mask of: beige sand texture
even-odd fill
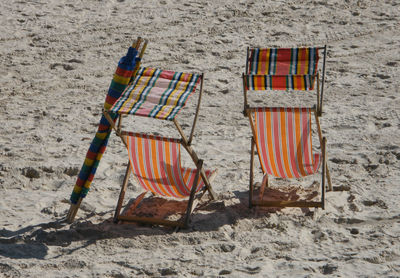
[[[128,1],[59,1],[22,0],[0,2],[0,191],[0,277],[322,277],[400,277],[400,113],[399,87],[400,65],[400,4],[398,0],[257,1],[253,0],[197,1],[148,0]],[[69,197],[101,115],[101,108],[118,61],[138,35],[150,40],[142,65],[174,70],[205,73],[204,98],[193,145],[206,167],[220,169],[213,186],[219,197],[217,201],[203,205],[194,215],[191,228],[175,233],[169,228],[134,225],[114,225],[112,219],[127,161],[126,151],[118,138],[113,134],[90,191],[72,225],[62,222],[69,208]],[[319,46],[328,45],[324,111],[321,124],[328,141],[328,159],[333,183],[337,190],[327,193],[326,210],[289,208],[281,210],[247,209],[250,153],[250,127],[242,112],[243,101],[241,75],[244,70],[247,46],[284,47]],[[261,99],[263,104],[293,106],[315,103],[314,95],[268,93]],[[141,131],[155,130],[165,135],[176,135],[168,123],[133,120],[132,127]],[[273,180],[271,185],[306,189],[319,184],[320,176],[297,181]],[[195,105],[193,97],[180,116],[188,133]],[[141,192],[132,179],[129,185],[128,202]],[[257,179],[261,176],[257,165]]]

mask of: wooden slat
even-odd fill
[[[121,130],[120,135],[123,136],[143,137],[154,140],[165,141],[167,141],[176,143],[180,143],[181,141],[181,140],[177,138],[167,137],[162,136],[154,135],[138,132],[134,132],[123,130]]]
[[[273,207],[322,207],[322,203],[321,202],[301,201],[252,201],[252,205],[258,206]]]
[[[124,216],[120,215],[119,217],[118,215],[118,220],[125,221],[137,222],[149,224],[154,224],[168,226],[175,227],[179,227],[183,228],[184,227],[184,223],[177,221],[163,220],[165,219],[158,219],[146,217],[128,216]]]

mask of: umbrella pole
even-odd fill
[[[81,196],[76,204],[71,204],[70,208],[67,215],[67,219],[66,217],[68,223],[72,223],[75,217],[80,206],[82,201],[82,197]]]
[[[139,57],[141,60],[143,56],[147,46],[148,42],[147,38],[146,40],[145,38],[144,43],[138,57]],[[133,80],[137,73],[139,69],[141,63],[140,59],[139,62],[138,60],[133,71],[132,78],[131,76],[131,81]],[[137,50],[139,49],[139,45],[138,44],[136,48]]]

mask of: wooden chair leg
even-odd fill
[[[326,163],[325,168],[326,166],[326,175],[328,183],[328,191],[332,191],[333,189],[333,185],[332,187],[330,172],[326,161],[325,165]]]
[[[249,208],[252,208],[253,195],[254,189],[254,146],[255,144],[253,136],[251,139],[251,150],[250,169],[250,173],[249,192]]]
[[[128,166],[127,166],[123,182],[122,184],[120,193],[117,205],[114,216],[114,222],[117,223],[118,221],[118,217],[119,217],[122,206],[126,191],[127,186],[129,181],[129,177],[131,172],[131,165],[129,161],[128,162]]]
[[[320,85],[319,87],[320,82],[319,73],[317,73],[317,83],[316,81],[317,89],[317,101],[316,110],[317,110],[316,112],[318,116],[321,116],[321,112],[320,112],[321,107],[320,98]]]
[[[243,91],[244,101],[243,112],[244,116],[247,116],[248,101],[247,100],[247,91],[246,78],[244,73],[242,74],[243,86]]]
[[[327,160],[326,149],[325,151],[325,161],[326,173],[328,184],[328,190],[331,191],[332,191],[333,187],[331,182],[331,178],[328,166],[327,165]],[[319,119],[317,113],[315,113],[315,119],[317,127],[317,131],[320,143],[321,147],[323,143],[323,138],[321,129]],[[327,141],[325,137],[325,150],[326,148],[326,141]]]
[[[323,104],[323,99],[324,89],[325,79],[326,61],[327,51],[327,47],[325,44],[324,49],[323,65],[322,72],[322,79],[320,91],[320,102],[319,113],[318,111],[319,116],[323,116],[322,115],[323,108],[322,110]]]
[[[191,190],[190,197],[188,201],[188,204],[184,222],[184,226],[186,229],[189,223],[190,217],[190,216],[192,212],[192,208],[195,195],[196,191],[199,181],[200,173],[202,168],[203,162],[202,160],[199,160],[197,164],[197,170],[194,183]]]
[[[322,209],[325,209],[325,186],[326,168],[326,139],[327,138],[323,137],[322,142],[322,163],[322,172],[321,191],[321,199]]]

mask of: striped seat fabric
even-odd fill
[[[137,179],[140,184],[146,191],[150,191],[163,196],[182,198],[189,196],[192,188],[194,186],[197,169],[181,168],[180,148],[180,144],[178,139],[165,138],[143,134],[132,133],[128,133],[127,140],[127,146],[132,170],[133,174]],[[199,183],[196,190],[197,191],[204,187],[203,180],[199,176]],[[205,174],[209,177],[215,172],[206,169]]]
[[[173,120],[182,107],[184,106],[188,98],[195,90],[197,85],[201,81],[201,76],[197,74],[193,74],[169,71],[151,68],[141,68],[137,74],[135,79],[111,108],[110,111],[120,114],[130,114],[167,120]]]
[[[312,154],[311,123],[311,110],[307,108],[258,108],[255,112],[255,137],[256,145],[262,168],[264,173],[272,176],[284,178],[297,178],[313,174],[319,169],[321,160],[321,154]]]

